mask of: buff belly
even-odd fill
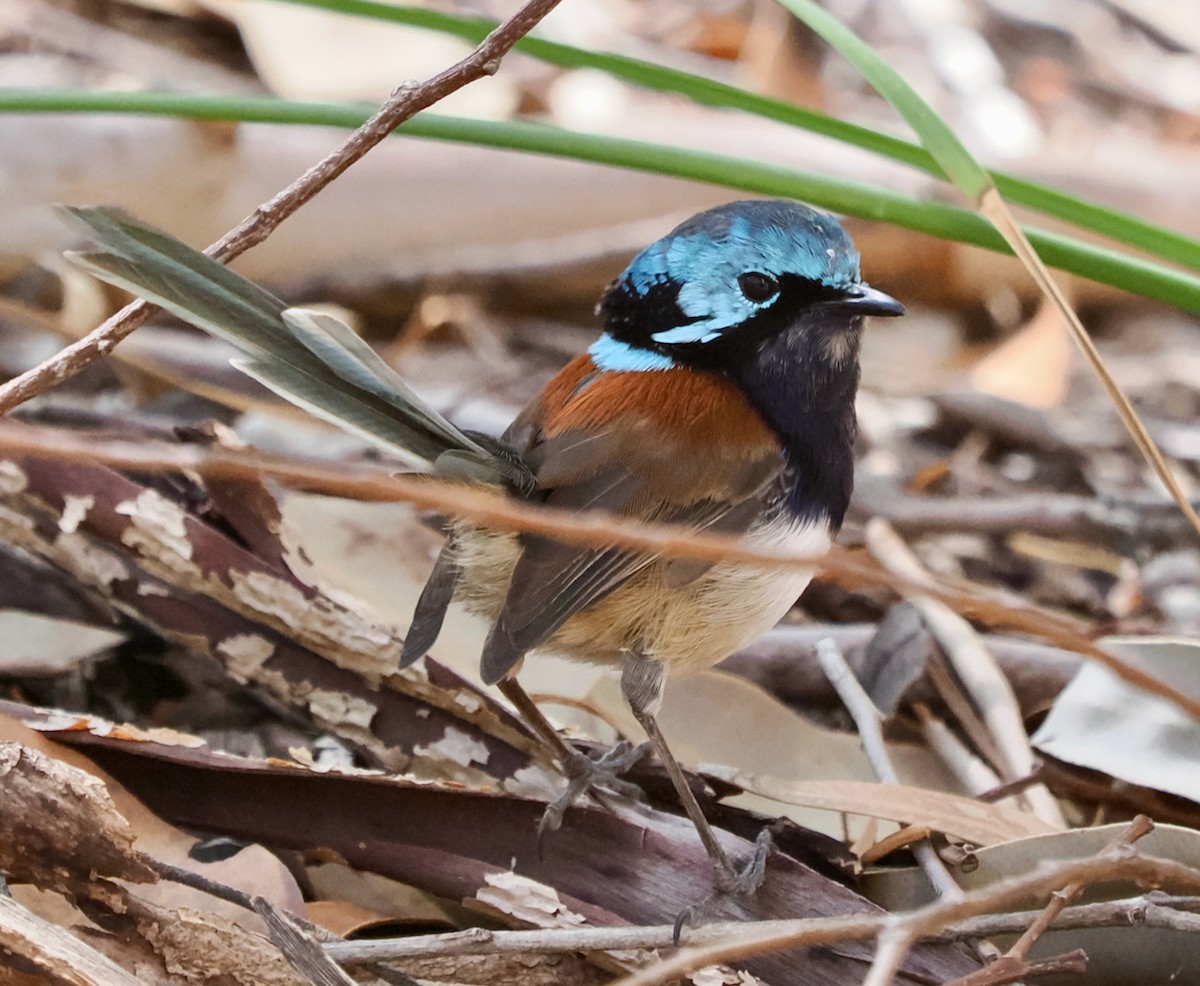
[[[763,635],[789,610],[812,577],[810,570],[789,568],[759,569],[721,562],[681,588],[668,584],[665,562],[655,562],[615,590],[568,620],[551,638],[532,653],[552,653],[589,663],[618,664],[630,650],[661,660],[675,676],[706,669]],[[464,573],[456,598],[473,612],[491,621],[499,613],[519,550],[514,536],[463,528],[456,533],[456,555]],[[747,535],[747,545],[782,549],[817,558],[827,550],[832,539],[825,524],[803,525],[778,521],[752,529]]]

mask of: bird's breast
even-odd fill
[[[670,560],[662,558],[648,566],[609,594],[571,618],[538,650],[590,663],[617,664],[632,650],[663,661],[674,675],[707,669],[760,637],[788,612],[811,579],[812,569],[801,567],[758,568],[730,562],[717,563],[687,585],[677,586],[669,575]],[[505,599],[510,575],[520,550],[515,536],[463,527],[456,533],[457,557],[464,573],[458,597],[469,609],[488,620],[495,619]],[[820,558],[832,541],[827,522],[795,521],[777,512],[751,527],[744,537],[747,546],[803,557]]]
[[[633,372],[600,371],[586,355],[570,363],[522,414],[506,437],[535,473],[551,506],[600,506],[632,521],[659,521],[685,517],[698,528],[743,532],[746,543],[815,558],[827,550],[831,534],[827,517],[789,511],[786,455],[782,443],[737,384],[724,376],[682,368]],[[677,673],[711,666],[764,633],[792,606],[812,573],[796,568],[757,568],[724,562],[706,566],[657,558],[572,615],[535,649],[594,663],[617,663],[632,650],[661,660]],[[518,590],[512,574],[522,551],[518,537],[461,526],[456,531],[454,552],[462,574],[457,598],[489,621],[514,608],[508,594]],[[568,578],[562,591],[575,591]]]

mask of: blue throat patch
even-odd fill
[[[648,350],[636,347],[616,339],[604,332],[590,347],[588,351],[595,365],[601,370],[619,372],[660,371],[674,368],[678,365],[668,356]]]

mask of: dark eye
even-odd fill
[[[778,295],[780,289],[777,281],[768,275],[758,272],[748,272],[738,276],[738,284],[744,296],[750,301],[756,303],[763,303]]]

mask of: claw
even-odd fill
[[[681,946],[681,938],[684,927],[694,928],[699,924],[700,911],[706,901],[699,905],[690,905],[684,908],[677,916],[673,925],[672,938],[673,945],[677,948]]]
[[[717,866],[715,875],[716,891],[698,904],[686,906],[677,916],[673,926],[673,945],[680,947],[682,931],[686,927],[696,927],[700,923],[705,907],[724,896],[753,896],[762,885],[766,872],[766,863],[774,849],[774,843],[769,829],[764,828],[756,838],[753,856],[742,870],[726,869]]]
[[[717,885],[720,893],[736,896],[752,896],[760,888],[766,873],[766,863],[775,846],[769,829],[763,828],[755,842],[755,851],[749,862],[740,872],[732,871],[717,871]]]
[[[546,808],[538,825],[538,843],[540,848],[544,833],[559,829],[566,810],[580,798],[587,794],[603,807],[613,811],[613,799],[632,801],[645,800],[640,787],[620,776],[638,763],[650,750],[650,743],[644,743],[634,746],[627,741],[621,741],[596,760],[576,752],[562,767],[568,778],[568,784],[563,794]]]

